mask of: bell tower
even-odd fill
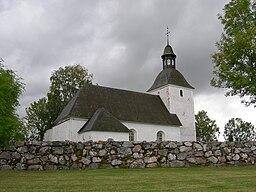
[[[148,90],[147,92],[154,94],[159,95],[169,112],[177,115],[182,125],[180,128],[180,137],[182,141],[196,141],[195,118],[194,109],[193,90],[194,88],[187,82],[185,78],[176,68],[176,56],[174,53],[172,48],[169,43],[169,31],[167,26],[167,44],[164,49],[163,53],[161,57],[162,61],[163,69],[158,75],[155,80],[153,84]]]

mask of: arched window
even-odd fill
[[[157,141],[164,141],[164,132],[162,131],[158,131],[157,134]]]
[[[129,141],[136,141],[136,131],[134,129],[130,129],[129,134]]]

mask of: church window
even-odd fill
[[[183,97],[183,90],[180,90],[180,96]]]
[[[136,131],[133,129],[132,128],[129,132],[129,141],[135,141],[136,139]]]
[[[164,132],[162,131],[158,131],[157,134],[157,141],[164,141]]]

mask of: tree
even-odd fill
[[[21,78],[17,76],[15,72],[9,69],[6,69],[2,63],[3,61],[2,59],[0,62],[0,146],[5,146],[9,145],[11,141],[19,140],[17,139],[21,138],[20,130],[20,127],[23,125],[15,112],[16,108],[19,104],[18,98],[22,93],[24,89],[24,85],[21,81]]]
[[[238,95],[246,106],[253,105],[256,107],[256,8],[255,1],[253,2],[249,0],[231,0],[230,3],[226,4],[224,8],[224,14],[218,16],[224,26],[224,31],[222,34],[221,38],[217,43],[218,52],[213,54],[212,57],[214,65],[213,78],[211,81],[211,85],[215,87],[227,88],[226,96],[231,96]]]
[[[202,110],[203,111],[199,111],[195,117],[196,135],[197,142],[198,141],[203,142],[207,142],[215,140],[217,140],[217,136],[218,136],[220,132],[219,133],[219,128],[217,125],[215,120],[211,120],[208,116],[206,111]]]
[[[92,84],[92,74],[89,74],[87,69],[79,65],[72,65],[70,66],[60,67],[59,69],[53,72],[50,79],[51,84],[47,96],[31,104],[29,108],[26,109],[27,117],[26,115],[27,126],[31,133],[30,139],[34,139],[43,140],[44,133],[49,129],[54,126],[54,122],[60,113],[75,94],[84,84]]]
[[[228,121],[224,128],[224,132],[223,137],[224,135],[225,140],[232,142],[233,141],[241,142],[242,141],[255,141],[256,135],[255,129],[253,125],[251,123],[243,121],[241,118],[233,118]]]

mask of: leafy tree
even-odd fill
[[[222,34],[221,38],[217,43],[218,52],[213,54],[212,57],[214,65],[214,76],[211,82],[212,86],[223,88],[227,88],[226,96],[232,96],[237,95],[244,100],[241,101],[247,106],[252,105],[256,106],[256,36],[256,8],[255,1],[253,2],[249,0],[231,0],[230,3],[226,4],[224,8],[224,14],[218,16],[224,26],[224,31]]]
[[[198,141],[203,142],[214,141],[212,140],[217,140],[217,136],[218,136],[220,132],[219,133],[219,128],[217,125],[215,120],[211,120],[208,116],[206,111],[202,110],[203,111],[199,111],[195,117],[196,135],[197,142]]]
[[[244,141],[254,141],[256,137],[256,134],[254,126],[251,123],[243,121],[241,118],[233,118],[228,121],[224,128],[224,135],[225,140],[230,141],[239,141],[237,142]]]
[[[38,100],[38,101],[31,104],[29,108],[26,109],[27,117],[26,115],[27,125],[28,128],[31,132],[30,139],[35,139],[42,140],[45,132],[54,126],[54,122],[60,113],[67,104],[79,89],[86,83],[91,84],[92,82],[92,74],[89,74],[87,69],[79,65],[73,65],[69,66],[61,67],[59,69],[53,72],[50,78],[51,85],[48,92],[46,97]]]
[[[23,125],[15,112],[16,108],[19,104],[18,98],[22,93],[24,89],[24,85],[21,81],[21,78],[17,76],[15,72],[9,69],[7,69],[2,65],[3,60],[1,60],[0,63],[0,146],[5,146],[9,145],[11,141],[19,140],[17,139],[21,138],[20,130],[20,127]]]

